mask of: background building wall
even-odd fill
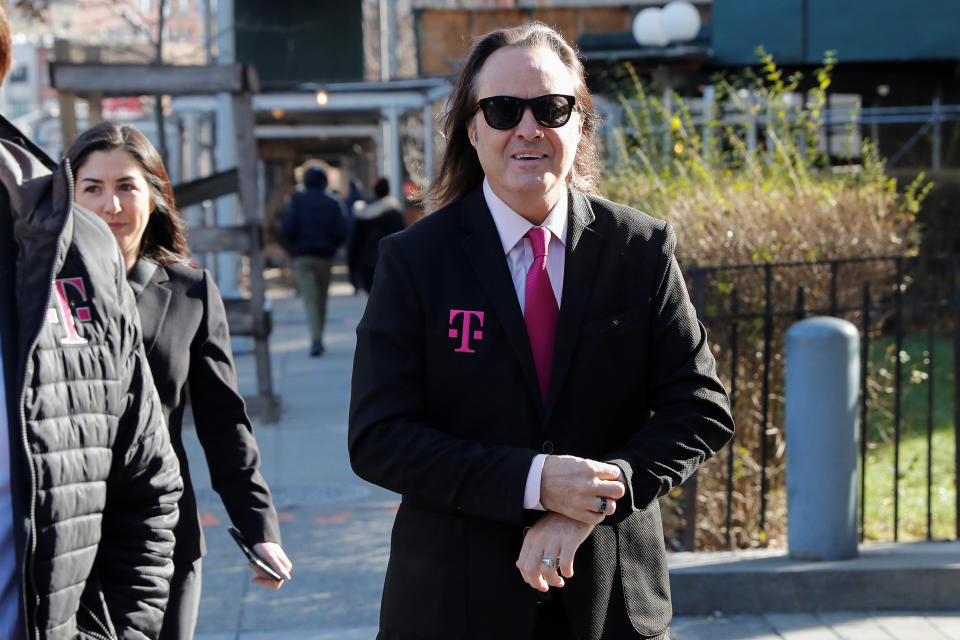
[[[897,0],[786,0],[718,0],[714,4],[714,45],[715,62],[726,65],[753,64],[756,60],[755,49],[760,44],[782,64],[817,64],[828,50],[836,51],[837,58],[847,63],[860,62],[960,59],[960,39],[956,36],[960,21],[960,3],[955,0],[931,0],[910,4]]]

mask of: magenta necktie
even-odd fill
[[[533,247],[534,258],[526,277],[525,304],[524,315],[540,386],[543,402],[546,403],[549,387],[559,310],[547,269],[547,260],[550,231],[542,227],[533,227],[526,235]]]

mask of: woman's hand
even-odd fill
[[[252,563],[250,565],[257,575],[252,582],[274,589],[279,589],[285,581],[291,579],[290,573],[293,565],[280,545],[272,542],[261,542],[253,545],[253,551],[266,563],[275,569],[285,579],[278,582],[273,580]]]

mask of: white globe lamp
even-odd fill
[[[663,29],[661,22],[661,8],[646,8],[637,13],[633,21],[632,28],[633,35],[635,39],[641,46],[650,47],[664,47],[669,43],[669,39]]]
[[[661,11],[661,28],[670,42],[688,42],[696,38],[701,26],[701,19],[699,13],[692,3],[687,0],[671,0]]]

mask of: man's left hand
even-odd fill
[[[546,592],[550,586],[560,587],[564,585],[564,577],[569,578],[573,576],[573,562],[576,551],[593,529],[594,525],[586,524],[555,512],[550,512],[543,516],[526,533],[516,565],[520,571],[525,582],[538,591]],[[560,557],[559,567],[555,569],[545,566],[542,562],[543,558],[555,558]]]

